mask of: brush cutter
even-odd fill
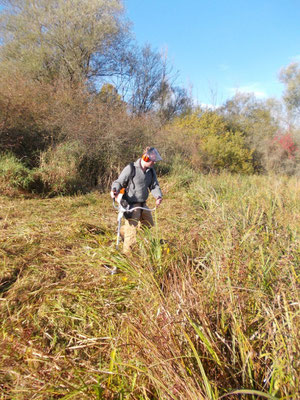
[[[151,212],[156,210],[156,207],[152,209],[147,208],[139,206],[131,208],[130,209],[130,204],[129,204],[123,200],[122,202],[122,199],[125,192],[125,191],[126,190],[122,189],[116,198],[113,199],[113,204],[114,208],[118,210],[118,215],[117,222],[118,220],[117,237],[116,247],[117,251],[119,249],[120,235],[121,222],[123,217],[125,213],[132,212],[135,210],[139,209],[144,210]],[[116,204],[116,200],[118,204],[117,206]]]

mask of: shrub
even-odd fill
[[[230,131],[227,127],[223,117],[214,112],[210,111],[203,112],[196,110],[197,111],[182,118],[177,118],[174,123],[168,126],[164,133],[167,152],[173,154],[180,153],[184,159],[188,160],[193,167],[199,169],[204,172],[211,171],[218,172],[222,170],[227,170],[231,172],[252,173],[253,169],[252,151],[247,148],[243,134],[239,132]]]
[[[231,172],[238,173],[253,173],[252,156],[252,152],[245,147],[244,139],[242,134],[238,132],[225,132],[224,134],[219,136],[213,135],[208,136],[202,145],[201,150],[203,153],[203,160],[204,168],[216,171],[224,170],[225,169]]]
[[[54,148],[51,148],[41,154],[40,159],[40,167],[38,172],[43,183],[45,191],[53,195],[62,194],[72,194],[80,191],[83,192],[88,188],[86,182],[80,175],[80,164],[86,155],[83,147],[77,142],[66,142],[58,145]]]
[[[14,79],[0,72],[0,117],[1,121],[0,130],[0,151],[5,152],[9,151],[14,154],[28,166],[35,166],[38,159],[39,152],[47,147],[51,141],[53,142],[57,130],[55,126],[50,127],[49,122],[54,89],[47,85],[32,81],[19,74],[14,75]]]
[[[296,131],[293,135],[293,132],[287,132],[282,134],[279,134],[269,141],[269,147],[268,156],[266,160],[266,168],[268,172],[272,172],[289,175],[297,175],[299,170],[300,160],[300,153],[298,145],[296,141]]]
[[[125,165],[140,153],[147,144],[152,128],[152,119],[145,117],[133,117],[128,114],[123,102],[105,102],[103,97],[79,84],[75,85],[62,81],[54,81],[50,83],[34,81],[17,73],[13,80],[8,76],[0,75],[0,118],[2,122],[0,128],[0,151],[9,151],[24,161],[25,165],[30,168],[42,168],[36,174],[44,183],[38,190],[56,193],[72,193],[79,190],[84,191],[96,186],[105,190],[111,182]]]
[[[5,153],[0,156],[0,175],[5,185],[12,188],[16,188],[20,189],[29,190],[33,187],[35,179],[34,176],[33,171],[28,168],[11,153]]]

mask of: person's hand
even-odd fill
[[[115,191],[111,191],[110,194],[111,198],[113,199],[117,197],[118,195],[119,194]]]
[[[156,206],[159,206],[161,204],[162,200],[162,198],[160,197],[156,199]]]

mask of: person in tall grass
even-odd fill
[[[152,213],[146,204],[150,191],[156,200],[156,206],[160,205],[162,201],[162,193],[154,167],[155,163],[162,160],[162,159],[157,149],[153,147],[147,147],[144,151],[142,157],[134,162],[127,165],[116,180],[112,183],[111,194],[111,198],[117,198],[120,192],[125,191],[121,201],[129,204],[129,208],[142,207],[145,209],[137,209],[130,213],[125,213],[125,223],[121,230],[121,234],[124,238],[123,253],[127,255],[130,254],[136,242],[136,232],[139,221],[143,227],[152,228],[154,224]]]

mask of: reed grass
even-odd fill
[[[190,171],[183,171],[160,181],[166,198],[155,214],[156,228],[139,234],[138,245],[134,253],[126,258],[115,249],[116,217],[108,195],[93,194],[49,199],[1,196],[0,201],[0,309],[1,315],[0,338],[0,399],[90,399],[262,399],[295,399],[299,397],[299,269],[300,261],[299,246],[300,184],[296,178],[236,175],[198,176]],[[109,269],[117,266],[119,273],[111,276]]]

